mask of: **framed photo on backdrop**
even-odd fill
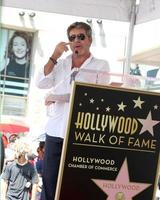
[[[1,29],[1,40],[0,55],[1,55],[0,59],[0,63],[1,85],[2,91],[0,91],[6,93],[4,94],[15,95],[23,95],[23,96],[27,95],[28,86],[29,82],[31,66],[31,54],[33,38],[33,33],[24,31],[5,29]]]

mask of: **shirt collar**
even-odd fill
[[[86,64],[87,66],[89,62],[90,63],[93,58],[93,56],[91,53],[90,55],[81,66],[80,68],[85,68]],[[68,65],[71,66],[72,64],[72,54],[68,56],[67,55],[67,59],[70,64]]]

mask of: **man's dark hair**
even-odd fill
[[[90,26],[91,25],[86,24],[88,23],[80,22],[75,22],[69,26],[67,30],[67,35],[69,38],[70,31],[75,28],[77,28],[81,29],[81,28],[85,30],[88,37],[92,37],[92,30]]]

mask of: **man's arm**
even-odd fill
[[[1,200],[6,200],[7,191],[8,187],[8,180],[1,179]]]
[[[57,63],[57,59],[60,58],[64,51],[65,51],[65,52],[69,50],[67,46],[68,45],[71,43],[61,42],[58,44],[57,45],[52,55],[49,59],[45,66],[44,67],[44,72],[45,76],[51,73],[53,69],[55,64]]]
[[[60,58],[64,51],[68,51],[68,45],[71,43],[61,42],[60,42],[56,47],[50,58],[49,58],[47,63],[44,65],[43,70],[41,69],[37,75],[35,81],[36,86],[41,89],[49,89],[53,87],[54,87],[55,82],[56,70],[54,72],[54,68],[56,64],[58,58]]]
[[[31,200],[36,200],[36,197],[38,189],[38,184],[33,184],[32,186],[32,190],[31,195],[32,193]]]

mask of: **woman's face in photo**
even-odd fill
[[[19,36],[16,36],[13,40],[13,45],[12,49],[14,54],[16,58],[20,59],[25,57],[28,50],[26,41],[25,40],[25,39]]]

